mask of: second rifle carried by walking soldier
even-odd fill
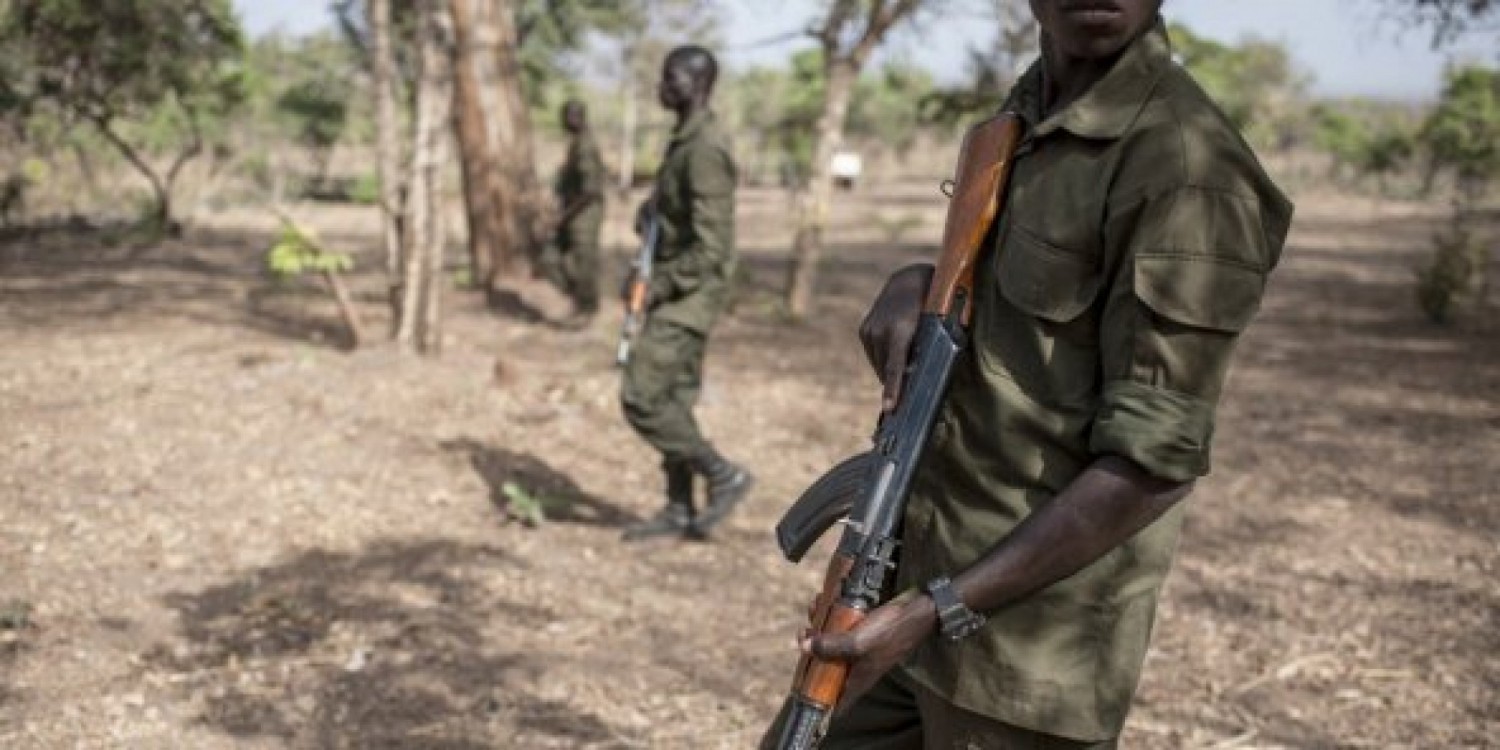
[[[899,398],[893,410],[881,415],[870,451],[845,461],[812,485],[788,511],[777,525],[778,541],[786,558],[797,563],[830,526],[842,520],[845,528],[828,567],[823,588],[810,609],[812,631],[819,634],[848,633],[889,596],[888,585],[897,562],[901,522],[913,478],[944,397],[956,361],[965,346],[972,306],[974,270],[981,247],[1000,210],[1008,174],[1021,131],[1017,118],[1005,113],[973,127],[964,138],[945,226],[942,249],[913,341]],[[848,664],[807,655],[801,657],[783,715],[777,750],[807,750],[817,745],[827,718],[840,701],[848,674]]]
[[[660,237],[660,227],[653,196],[643,212],[643,225],[641,229],[641,246],[632,265],[632,274],[625,293],[625,316],[616,352],[616,364],[622,367],[628,363],[632,344],[644,324],[649,302],[652,269]]]

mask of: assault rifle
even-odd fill
[[[633,273],[625,293],[625,316],[617,349],[616,364],[622,367],[628,363],[632,344],[644,323],[648,303],[654,259],[660,236],[660,226],[653,199],[643,213],[642,242],[636,259],[632,265]]]
[[[899,530],[912,481],[948,385],[955,361],[967,343],[966,330],[972,309],[974,268],[982,243],[999,211],[1009,170],[1020,135],[1019,121],[1004,113],[972,128],[966,135],[961,150],[945,226],[942,249],[912,344],[902,391],[894,409],[880,418],[870,451],[842,462],[807,489],[778,523],[776,531],[781,551],[791,562],[798,562],[830,526],[843,519],[844,529],[828,568],[823,587],[809,611],[813,633],[834,634],[850,631],[887,598],[889,577],[896,564]],[[776,745],[779,750],[809,750],[818,744],[827,717],[838,704],[848,675],[849,664],[803,655],[796,669],[792,689],[782,713],[783,724]]]

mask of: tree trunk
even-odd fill
[[[491,139],[500,176],[505,233],[502,244],[505,254],[497,263],[496,273],[513,270],[516,257],[523,255],[534,264],[543,231],[540,222],[541,208],[545,200],[536,174],[529,108],[523,94],[513,0],[482,4],[476,16],[475,33],[479,48],[490,52],[477,61]]]
[[[391,330],[394,335],[400,318],[402,237],[402,218],[405,210],[401,198],[399,164],[401,157],[395,91],[395,65],[391,34],[391,0],[366,0],[367,19],[372,33],[371,66],[376,108],[377,140],[377,177],[389,299],[391,310]]]
[[[435,299],[441,282],[442,228],[440,184],[450,93],[450,44],[446,9],[434,1],[423,8],[419,38],[419,74],[405,228],[401,305],[396,338],[404,348],[431,351],[431,332],[438,326],[431,318],[438,310]]]
[[[95,117],[93,122],[99,131],[148,182],[152,191],[153,201],[150,219],[158,229],[166,230],[171,220],[171,198],[170,183],[163,180],[131,144],[114,131],[111,119],[104,117]],[[173,178],[185,159],[177,160],[170,173]],[[196,151],[189,151],[188,158]]]
[[[858,64],[847,58],[836,57],[830,50],[825,59],[825,86],[823,108],[817,126],[809,182],[800,202],[798,225],[793,244],[793,263],[789,271],[787,309],[792,318],[802,318],[810,312],[833,188],[831,158],[841,144],[844,126],[853,89],[859,73]]]
[[[324,279],[334,297],[341,318],[345,324],[350,336],[352,349],[359,349],[363,344],[365,338],[357,310],[347,289],[338,273],[332,270],[323,271]]]
[[[468,0],[449,0],[456,46],[454,58],[454,118],[459,147],[469,234],[468,241],[471,277],[474,283],[487,291],[492,289],[493,270],[505,253],[502,243],[505,231],[502,197],[503,192],[491,143],[479,81],[474,68],[475,36]]]
[[[635,84],[635,48],[628,42],[622,55],[622,106],[623,106],[619,171],[619,189],[622,195],[627,195],[634,185],[635,159],[635,138],[638,125],[638,115]]]
[[[443,317],[442,312],[442,291],[445,284],[444,267],[446,244],[446,224],[439,178],[439,170],[434,170],[429,186],[430,194],[427,259],[422,317],[418,345],[421,352],[431,356],[440,355],[442,348]],[[446,142],[441,137],[435,145],[437,164],[445,162]]]

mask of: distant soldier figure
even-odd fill
[[[562,122],[571,139],[566,158],[556,177],[555,192],[560,209],[555,236],[556,254],[544,262],[549,280],[573,300],[573,312],[568,324],[572,327],[583,328],[591,322],[599,307],[600,234],[604,213],[604,195],[605,169],[596,143],[588,126],[586,108],[579,100],[570,100],[562,108]]]
[[[672,535],[701,536],[726,517],[745,496],[754,481],[749,472],[725,459],[703,438],[692,411],[700,389],[703,360],[709,332],[727,305],[734,272],[734,194],[737,172],[729,144],[708,104],[717,73],[717,63],[708,50],[688,45],[670,51],[664,63],[658,92],[661,105],[677,115],[677,123],[656,178],[655,197],[641,208],[643,214],[654,210],[661,237],[651,278],[649,315],[625,370],[622,397],[625,416],[634,429],[662,454],[667,504],[658,514],[626,530],[626,540]],[[706,478],[708,501],[700,512],[694,505],[694,477]]]

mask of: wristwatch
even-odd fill
[[[977,632],[986,622],[985,616],[970,609],[959,599],[953,589],[951,580],[945,576],[939,576],[925,584],[924,589],[933,599],[937,611],[942,635],[951,641],[957,641]]]

